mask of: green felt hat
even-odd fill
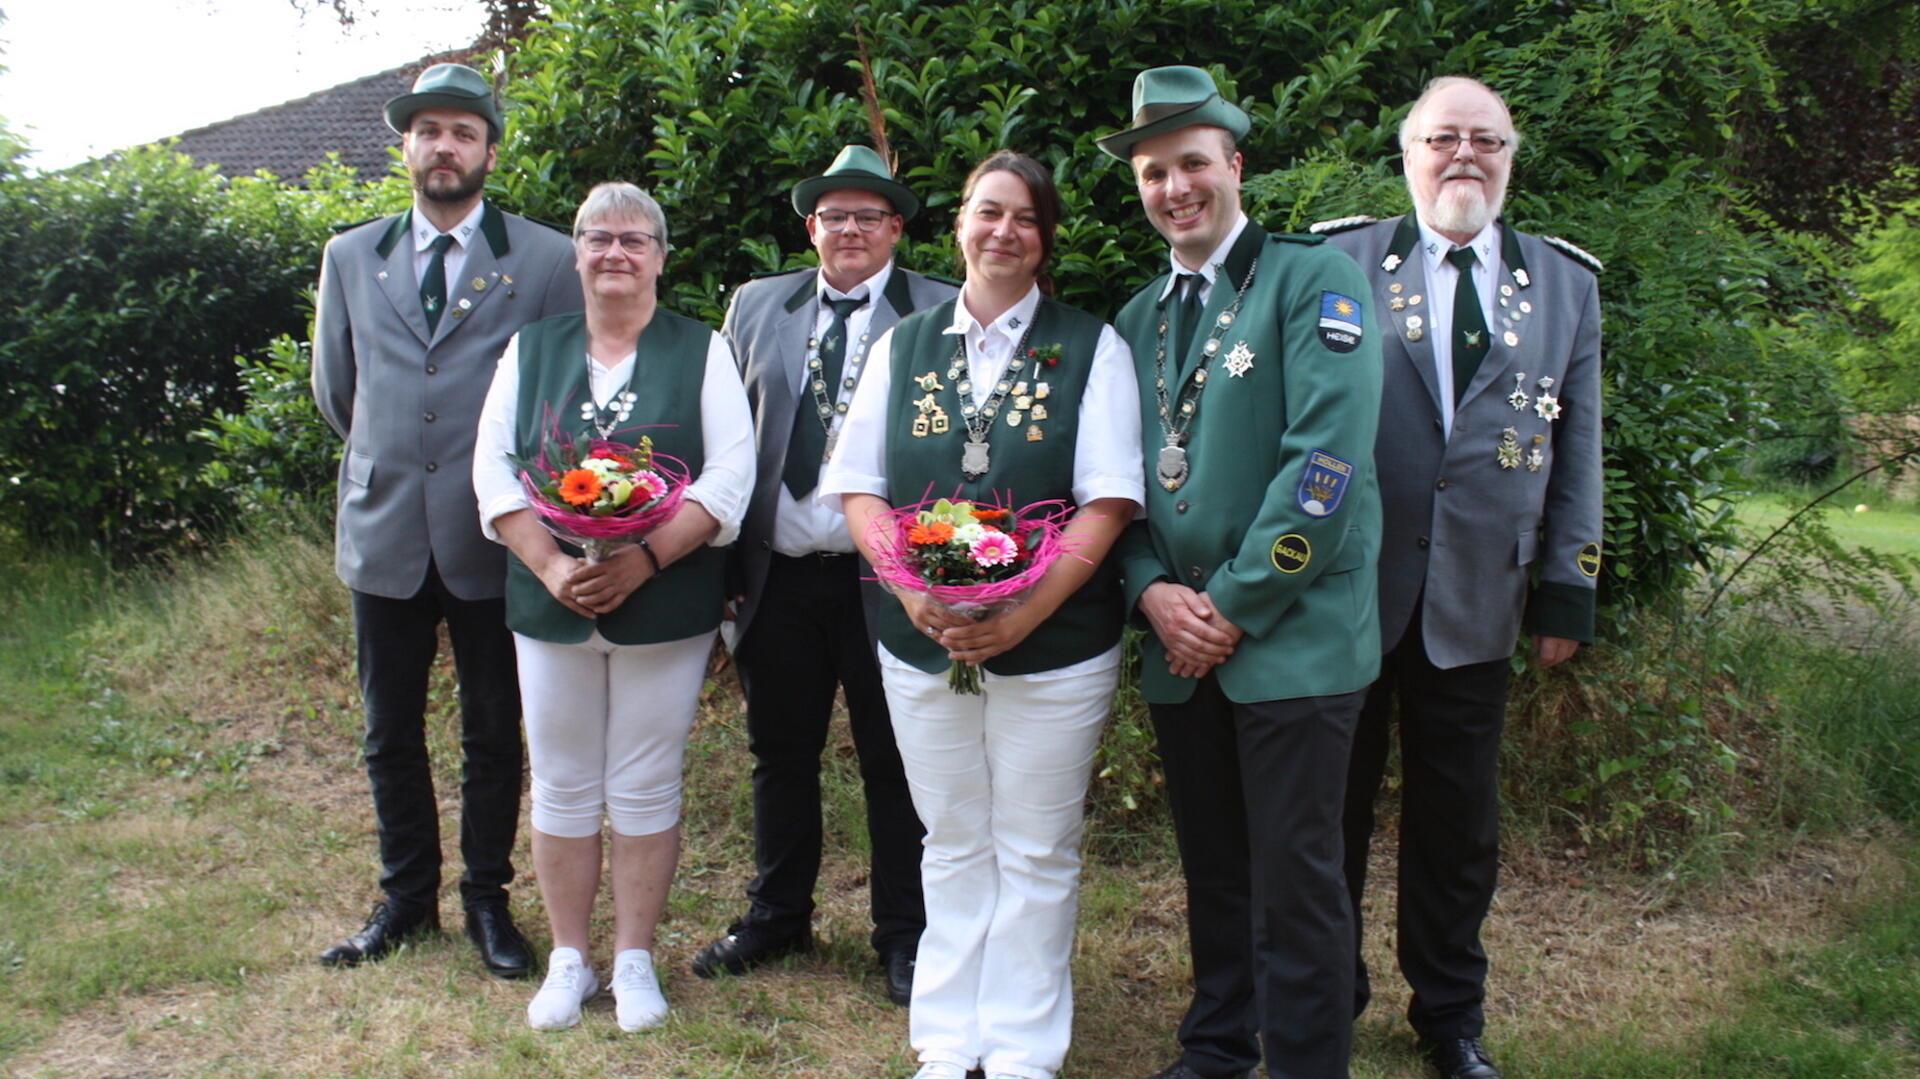
[[[1221,98],[1211,76],[1203,69],[1181,65],[1149,69],[1137,76],[1132,91],[1133,127],[1095,140],[1102,150],[1121,161],[1130,160],[1132,146],[1141,140],[1190,126],[1203,125],[1225,128],[1237,139],[1244,137],[1252,125],[1249,116],[1237,106]]]
[[[418,76],[411,92],[389,100],[384,107],[384,116],[389,127],[397,133],[405,134],[413,114],[423,109],[434,108],[456,109],[481,116],[488,122],[491,141],[498,141],[503,131],[503,123],[489,83],[481,73],[462,64],[441,63],[430,66]]]
[[[804,180],[794,186],[791,197],[793,208],[803,216],[811,214],[816,203],[826,193],[837,190],[854,189],[872,192],[883,196],[905,220],[911,220],[920,209],[920,201],[911,190],[893,178],[891,171],[876,151],[866,146],[849,145],[844,147],[823,175]]]

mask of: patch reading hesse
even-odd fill
[[[1341,353],[1352,352],[1362,339],[1362,310],[1359,300],[1326,290],[1323,294],[1318,326],[1321,339],[1329,350]]]
[[[1337,510],[1347,488],[1353,469],[1349,462],[1316,448],[1311,453],[1297,495],[1299,505],[1309,515],[1317,518],[1329,516]]]
[[[1576,557],[1577,566],[1583,574],[1591,578],[1596,577],[1600,572],[1602,563],[1601,554],[1601,548],[1598,542],[1590,542],[1581,548]]]
[[[1311,546],[1306,538],[1296,533],[1289,533],[1278,538],[1274,543],[1271,550],[1271,558],[1274,565],[1280,572],[1290,574],[1299,572],[1307,566],[1311,557]]]

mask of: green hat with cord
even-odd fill
[[[1200,68],[1180,65],[1152,68],[1137,75],[1132,92],[1132,127],[1095,140],[1103,151],[1120,160],[1130,160],[1132,147],[1139,141],[1190,126],[1203,125],[1224,128],[1238,140],[1246,135],[1252,123],[1244,111],[1221,97],[1210,74]]]
[[[389,127],[397,133],[405,134],[415,113],[424,109],[443,108],[460,110],[482,116],[489,125],[490,141],[499,141],[503,131],[503,123],[489,83],[481,73],[465,65],[449,63],[431,65],[417,77],[411,92],[391,98],[384,106],[384,116]]]
[[[791,199],[794,210],[803,216],[810,215],[819,199],[830,191],[854,189],[875,193],[886,199],[904,220],[911,220],[920,209],[920,201],[911,190],[894,179],[892,172],[878,152],[858,144],[845,146],[824,174],[801,181],[793,188]]]

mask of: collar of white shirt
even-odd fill
[[[890,277],[894,264],[889,260],[881,269],[872,276],[855,286],[850,292],[842,293],[827,283],[824,273],[816,274],[819,305],[824,308],[830,300],[864,297],[871,303],[874,298],[882,295]]]
[[[1416,216],[1421,246],[1424,254],[1427,275],[1430,280],[1446,260],[1446,256],[1457,246],[1453,241],[1433,230]],[[1496,253],[1499,235],[1497,222],[1489,222],[1468,244],[1475,252],[1478,267],[1490,272],[1497,263]]]
[[[1249,221],[1244,212],[1237,210],[1237,221],[1219,245],[1197,271],[1184,265],[1169,247],[1169,257],[1172,269],[1158,300],[1164,301],[1171,292],[1182,275],[1198,272],[1203,278],[1202,291],[1209,291],[1215,282],[1217,274]]]
[[[453,236],[457,245],[464,250],[469,246],[471,237],[477,231],[484,212],[484,200],[476,204],[466,217],[446,234]],[[415,210],[412,220],[416,252],[423,252],[429,249],[435,239],[442,234],[424,215]]]
[[[984,351],[987,338],[996,334],[1005,338],[1010,345],[1018,343],[1021,334],[1031,321],[1041,297],[1039,288],[1035,283],[1020,300],[990,323],[982,325],[968,309],[964,297],[964,290],[956,302],[953,322],[942,333],[966,335],[971,342]]]

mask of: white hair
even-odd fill
[[[1484,90],[1494,98],[1507,118],[1506,133],[1510,149],[1517,152],[1521,139],[1520,134],[1514,126],[1511,112],[1502,96],[1481,81],[1467,76],[1443,75],[1434,78],[1427,83],[1399,127],[1398,138],[1400,148],[1404,155],[1416,136],[1415,124],[1424,108],[1431,98],[1440,91],[1462,84],[1476,86]]]
[[[592,188],[577,210],[572,233],[576,239],[590,226],[607,220],[643,217],[653,222],[661,247],[667,247],[668,230],[663,211],[657,202],[646,191],[631,183],[615,181],[600,183]]]

